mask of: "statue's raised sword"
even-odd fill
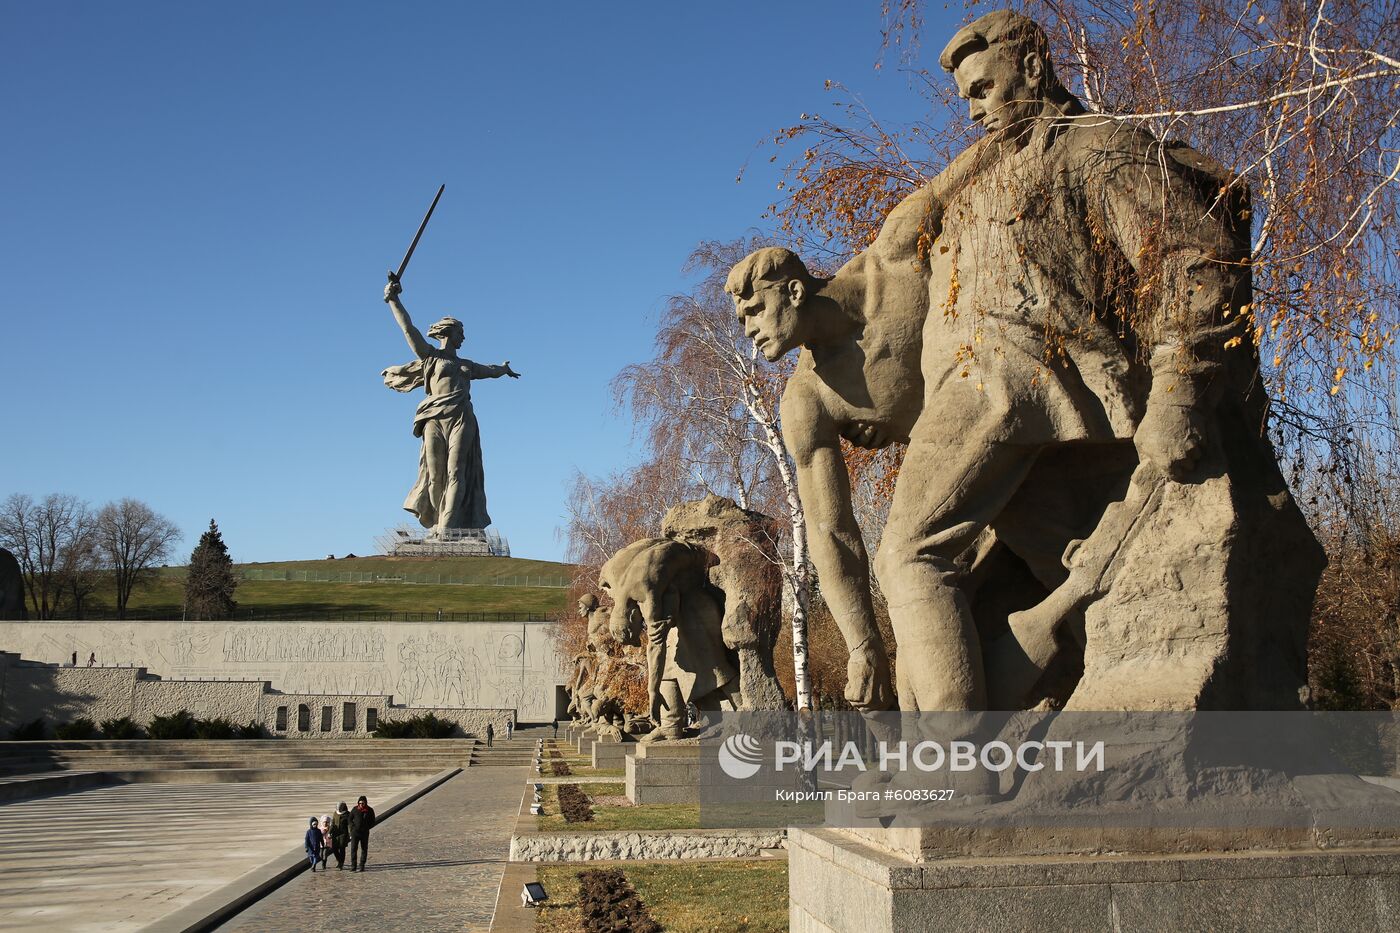
[[[403,276],[424,231],[445,188],[445,183],[439,188],[418,229],[397,271],[390,271],[387,276],[391,282],[399,282]]]

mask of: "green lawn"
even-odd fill
[[[272,619],[280,615],[375,613],[396,612],[433,613],[437,611],[463,613],[554,613],[566,608],[567,590],[556,587],[264,581],[242,581],[237,588],[238,617]],[[497,578],[528,575],[567,576],[570,567],[552,562],[483,557],[450,559],[376,557],[340,560],[238,565],[252,568],[396,573],[441,573],[447,576],[484,576]],[[129,606],[133,616],[149,618],[153,614],[179,620],[183,598],[184,567],[163,568],[133,593]],[[95,614],[115,607],[111,585],[98,590],[90,604]]]
[[[566,821],[560,811],[557,794],[558,784],[545,784],[542,793],[543,814],[538,817],[538,830],[542,832],[582,832],[693,829],[699,827],[699,806],[694,804],[657,804],[637,806],[601,806],[593,803],[594,819],[588,822],[572,823]],[[626,793],[623,783],[586,783],[577,785],[591,800],[597,796],[616,796]]]
[[[590,765],[584,764],[576,764],[571,761],[570,765],[573,775],[577,776],[598,777],[625,777],[625,768],[594,768]],[[585,762],[592,759],[584,759]]]
[[[783,860],[751,860],[745,861],[627,863],[621,866],[649,913],[669,933],[784,933],[788,930],[787,863]],[[578,874],[589,866],[577,865],[540,865],[537,875],[551,898],[538,910],[536,933],[576,933],[582,929],[577,912]]]
[[[448,558],[416,557],[393,557],[380,555],[364,557],[280,562],[256,562],[237,565],[239,569],[298,570],[335,573],[340,572],[370,572],[388,575],[401,574],[440,574],[444,576],[464,576],[507,577],[524,575],[558,577],[570,577],[574,571],[571,565],[556,562],[507,557],[470,557]]]

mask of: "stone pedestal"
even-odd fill
[[[635,754],[640,744],[629,737],[622,741],[614,741],[596,740],[592,743],[591,750],[592,767],[599,769],[613,769],[622,768],[626,759]]]
[[[637,743],[636,752],[626,759],[626,795],[633,804],[681,803],[699,804],[700,748],[696,741],[652,743]]]
[[[885,931],[961,931],[981,929],[1054,931],[1307,930],[1375,930],[1400,928],[1400,840],[1386,847],[1332,850],[1223,852],[1154,856],[1013,856],[919,861],[885,851],[840,830],[794,828],[789,831],[790,929],[795,933],[881,933]]]

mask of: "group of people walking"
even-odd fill
[[[369,805],[366,796],[360,796],[355,807],[349,809],[343,800],[335,813],[310,818],[310,825],[306,832],[304,842],[312,873],[316,871],[318,864],[323,870],[328,870],[328,859],[334,856],[338,870],[343,870],[347,847],[350,851],[351,871],[364,871],[367,864],[369,834],[376,821],[375,811]]]

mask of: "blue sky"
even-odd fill
[[[386,269],[396,265],[437,185],[448,188],[405,279],[404,304],[423,327],[447,313],[466,322],[465,355],[484,363],[509,359],[525,378],[476,383],[492,516],[517,556],[558,559],[565,487],[574,469],[603,475],[636,459],[630,423],[613,409],[607,384],[622,366],[648,357],[656,316],[667,296],[688,286],[679,269],[694,244],[760,229],[777,178],[762,139],[830,101],[823,81],[841,81],[891,121],[919,117],[924,105],[892,61],[879,72],[879,0],[866,2],[473,4],[469,3],[44,3],[0,1],[0,32],[10,38],[0,68],[9,128],[0,150],[0,370],[8,422],[0,458],[0,494],[71,492],[98,504],[124,495],[143,499],[183,528],[182,557],[213,516],[238,560],[278,560],[373,552],[373,536],[411,517],[399,508],[416,472],[417,442],[409,431],[416,398],[384,388],[378,372],[410,356],[380,297]],[[951,29],[929,22],[930,47]]]

